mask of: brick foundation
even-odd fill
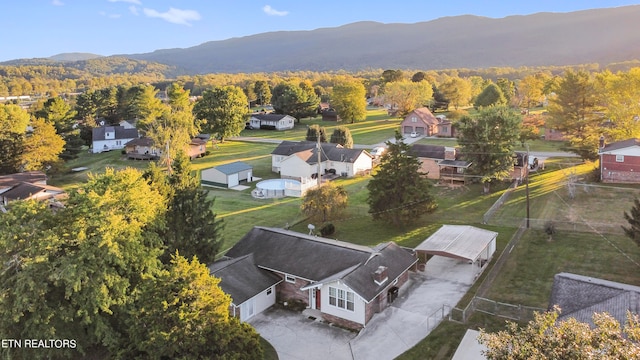
[[[329,314],[323,313],[322,314],[323,320],[330,323],[337,325],[341,327],[359,331],[360,330],[364,327],[363,325],[355,322],[338,317]]]

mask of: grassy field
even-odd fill
[[[344,126],[350,129],[355,144],[372,145],[383,142],[392,137],[396,129],[399,129],[400,119],[389,117],[385,109],[375,108],[369,108],[367,112],[367,118],[363,121],[354,123],[322,121],[320,117],[302,119],[300,123],[296,123],[294,129],[282,131],[264,130],[243,130],[239,136],[257,137],[269,139],[277,139],[295,141],[300,141],[305,139],[308,125],[316,124],[325,127],[329,136],[333,133],[333,129],[338,126]]]

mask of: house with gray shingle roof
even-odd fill
[[[360,149],[347,149],[338,144],[330,143],[321,143],[319,148],[316,142],[303,141],[299,142],[283,141],[272,153],[272,171],[280,173],[281,178],[287,178],[299,180],[309,178],[315,178],[319,168],[322,174],[330,173],[346,177],[351,177],[370,172],[373,165],[373,158],[366,150]]]
[[[139,136],[137,129],[118,125],[116,126],[104,126],[92,129],[92,152],[97,153],[114,150],[124,149],[126,144],[132,140],[138,138]]]
[[[201,185],[230,188],[236,186],[244,182],[251,182],[253,177],[252,175],[253,167],[250,165],[239,161],[201,170]]]
[[[568,273],[558,273],[554,277],[549,305],[549,309],[558,304],[561,310],[559,321],[569,318],[574,318],[579,321],[593,325],[593,314],[606,312],[612,316],[621,324],[625,324],[627,317],[627,311],[636,314],[640,313],[640,287],[591,277]]]
[[[418,158],[421,163],[421,172],[426,173],[426,177],[434,180],[453,181],[465,181],[465,172],[471,165],[471,163],[463,160],[459,151],[455,148],[438,145],[422,144],[411,144],[410,154]]]
[[[232,297],[232,302],[230,310],[230,314],[244,321],[274,305],[276,301],[276,295],[275,286],[282,282],[282,278],[265,269],[262,269],[255,264],[252,253],[238,258],[218,261],[209,267],[212,275],[221,279],[219,285],[224,292]]]
[[[290,303],[297,302],[308,308],[318,310],[324,320],[350,328],[359,329],[365,326],[375,314],[385,309],[393,300],[399,289],[408,279],[410,270],[414,269],[417,259],[413,251],[403,248],[392,242],[383,243],[373,248],[325,238],[313,236],[276,228],[255,227],[225,254],[225,260],[242,259],[246,262],[252,261],[256,267],[278,276],[281,281],[275,285],[277,301]],[[224,274],[214,271],[214,275],[221,277],[221,283],[232,282],[243,283],[246,279],[238,277],[238,272],[226,278]],[[242,296],[244,298],[260,295],[264,284],[255,288],[253,292]],[[245,312],[258,313],[257,306],[252,309],[244,309]],[[247,272],[247,277],[253,276]],[[217,266],[214,262],[212,269]]]
[[[296,119],[290,115],[276,114],[269,114],[255,113],[251,115],[249,122],[250,126],[254,129],[282,130],[294,129]]]

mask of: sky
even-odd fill
[[[17,0],[1,5],[0,10],[0,27],[2,34],[0,45],[0,61],[24,58],[47,57],[62,53],[78,52],[106,55],[145,53],[160,49],[192,47],[206,42],[253,35],[266,32],[312,30],[320,28],[335,27],[359,21],[374,21],[384,23],[413,23],[432,20],[443,17],[469,14],[494,18],[543,12],[566,12],[589,9],[614,7],[638,4],[631,1],[599,0],[538,0],[534,1],[456,0],[332,0],[316,1],[294,0],[99,0]]]

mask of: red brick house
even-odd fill
[[[428,136],[451,137],[455,136],[455,130],[453,127],[451,122],[442,115],[435,117],[427,107],[423,107],[414,110],[405,117],[401,124],[401,132],[404,134],[410,134],[415,131],[420,136]]]
[[[364,327],[375,314],[385,309],[396,297],[399,289],[409,279],[409,271],[416,268],[417,258],[412,250],[403,248],[392,242],[382,243],[373,248],[275,228],[255,227],[227,252],[222,260],[209,266],[213,275],[221,278],[220,287],[232,297],[232,314],[245,320],[278,302],[290,304],[296,303],[319,312],[325,321],[358,330]],[[235,266],[236,270],[230,272],[231,266]]]
[[[599,147],[600,165],[601,181],[612,183],[640,183],[640,139],[634,138],[605,145],[604,138],[601,138]]]
[[[421,172],[426,173],[426,177],[430,179],[439,180],[447,182],[460,181],[465,182],[465,173],[471,163],[463,160],[459,151],[455,148],[436,145],[420,144],[411,144],[411,154],[419,159],[421,163]]]

